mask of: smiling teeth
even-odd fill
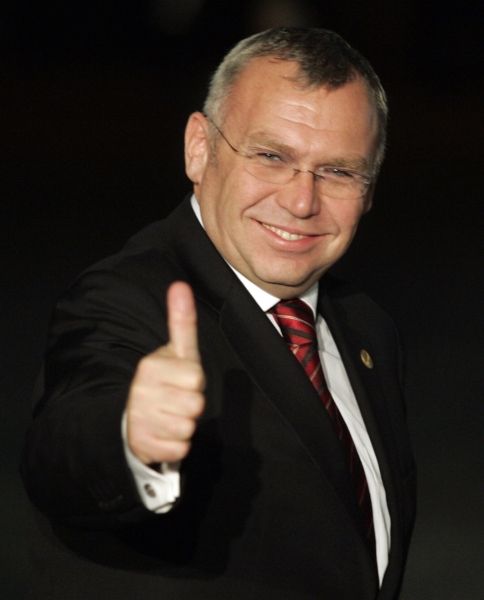
[[[268,225],[263,223],[263,226],[282,238],[289,241],[296,241],[301,239],[305,236],[302,235],[290,233],[284,230]]]

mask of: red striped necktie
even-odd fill
[[[355,489],[357,502],[362,512],[366,535],[372,547],[374,543],[372,508],[365,473],[350,433],[328,389],[323,373],[318,351],[317,340],[314,319],[312,311],[308,305],[299,299],[279,301],[270,311],[281,329],[282,334],[290,349],[303,368],[322,401],[330,417],[334,430],[344,449],[346,460]]]

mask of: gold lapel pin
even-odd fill
[[[366,349],[361,349],[360,352],[360,358],[365,367],[369,368],[367,369],[372,369],[374,365],[373,360],[371,356]]]

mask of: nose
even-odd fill
[[[296,171],[291,181],[280,190],[278,197],[278,203],[287,210],[295,217],[303,219],[308,218],[319,213],[320,207],[314,176],[310,171]]]

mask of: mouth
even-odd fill
[[[306,238],[310,236],[293,233],[283,229],[261,222],[260,224],[266,229],[274,233],[274,234],[287,241],[297,241]]]

